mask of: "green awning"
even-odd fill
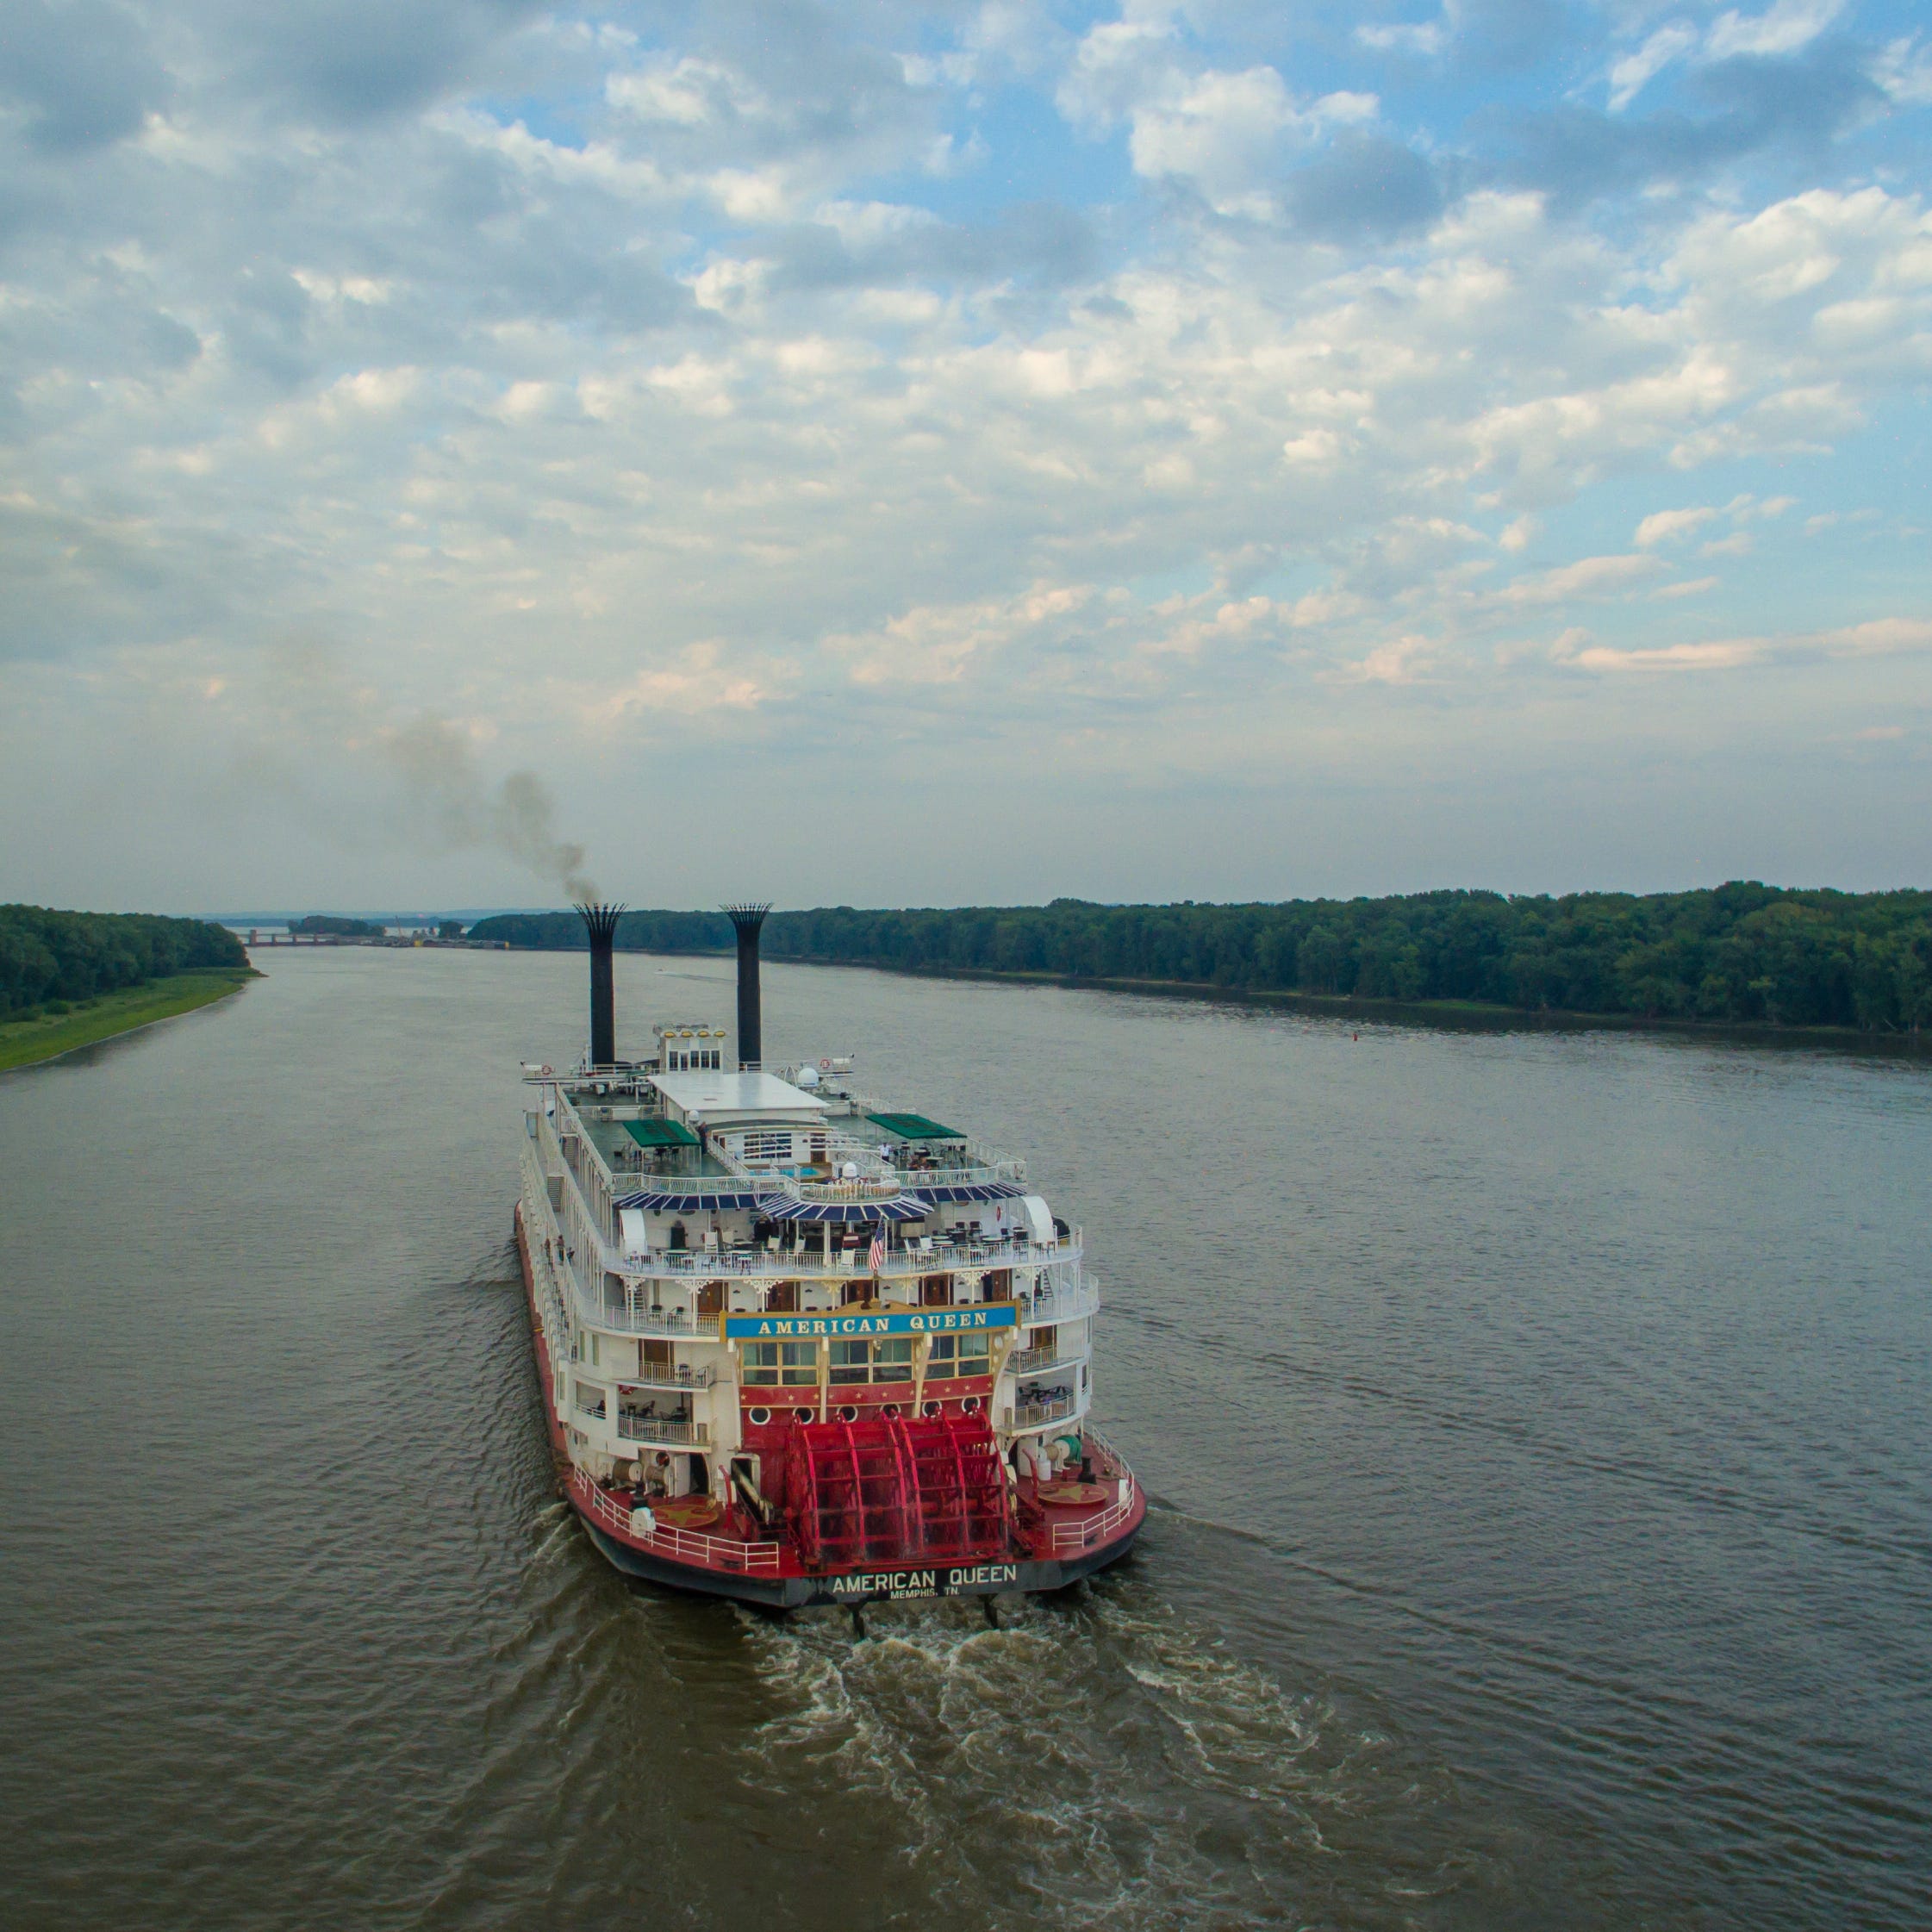
[[[967,1136],[917,1113],[903,1112],[870,1113],[868,1118],[893,1135],[906,1140],[932,1140],[964,1141]]]
[[[699,1146],[698,1137],[681,1123],[664,1118],[647,1118],[625,1121],[623,1125],[626,1131],[641,1147]]]

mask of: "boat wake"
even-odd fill
[[[1335,1881],[1331,1845],[1337,1828],[1385,1804],[1392,1771],[1387,1739],[1349,1725],[1323,1691],[1286,1688],[1178,1613],[1144,1583],[1123,1580],[1010,1612],[1004,1628],[989,1630],[975,1604],[872,1607],[869,1638],[856,1642],[843,1616],[801,1616],[782,1625],[745,1617],[747,1643],[778,1708],[746,1742],[766,1779],[837,1784],[876,1796],[903,1825],[901,1859],[926,1896],[990,1927],[1106,1923],[1110,1927],[1277,1925],[1321,1908]]]

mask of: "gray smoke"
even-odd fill
[[[545,881],[560,883],[571,901],[595,901],[599,895],[595,882],[583,874],[584,847],[557,835],[554,801],[540,779],[531,770],[515,770],[493,787],[477,768],[471,744],[460,729],[443,720],[425,716],[406,726],[387,728],[376,736],[381,754],[402,779],[409,807],[435,840],[449,849],[490,848],[503,851]]]

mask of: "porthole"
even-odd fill
[[[943,1404],[930,1400],[924,1403],[921,1412],[926,1418],[933,1418],[941,1416],[943,1412]]]
[[[977,1413],[981,1407],[981,1399],[975,1396],[969,1396],[962,1399],[960,1407],[963,1413],[970,1414]]]
[[[856,1405],[844,1404],[838,1412],[840,1421],[848,1424],[855,1423],[858,1418],[858,1411]]]
[[[883,1405],[882,1414],[886,1419],[894,1419],[899,1418],[901,1413],[901,1405],[895,1403],[889,1403]]]
[[[747,1412],[747,1420],[751,1425],[762,1427],[769,1424],[771,1418],[771,1411],[762,1406],[751,1408]]]
[[[794,1421],[801,1424],[810,1423],[813,1418],[813,1413],[812,1410],[801,1407],[792,1412]]]

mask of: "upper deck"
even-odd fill
[[[924,1218],[935,1206],[1015,1200],[1044,1244],[1053,1237],[1028,1193],[1025,1165],[921,1115],[889,1111],[870,1097],[821,1081],[816,1091],[770,1074],[707,1072],[664,1075],[640,1068],[616,1068],[572,1076],[529,1073],[551,1092],[547,1106],[572,1172],[614,1240],[620,1230],[609,1216],[626,1211],[701,1214],[790,1204],[816,1212],[794,1218],[898,1222]]]

